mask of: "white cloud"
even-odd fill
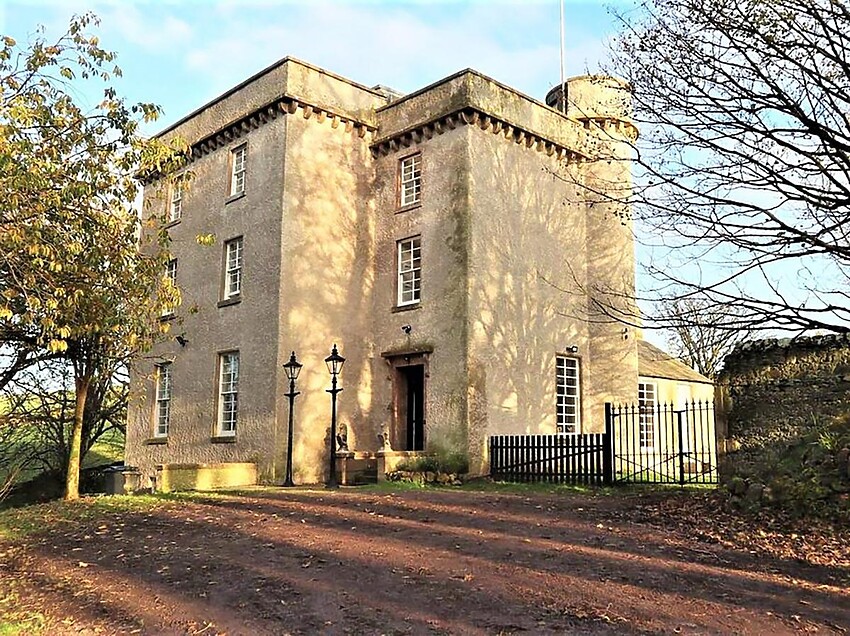
[[[191,1],[75,0],[31,0],[24,11],[15,11],[18,32],[43,22],[51,33],[63,33],[72,14],[94,10],[102,19],[96,30],[104,47],[119,52],[118,62],[126,74],[117,87],[132,101],[151,101],[163,105],[167,118],[144,128],[150,133],[182,116],[280,58],[291,55],[367,85],[384,84],[408,93],[469,66],[540,100],[551,86],[557,84],[559,71],[558,5],[556,0],[518,2],[375,2],[252,0]],[[608,22],[603,12],[584,0],[567,0],[567,75],[581,74],[597,68],[597,59],[604,54],[603,33]]]
[[[392,5],[290,5],[269,10],[263,23],[257,24],[250,11],[241,11],[231,3],[219,5],[217,15],[227,27],[199,42],[185,55],[184,62],[191,72],[204,75],[211,81],[209,98],[283,56],[290,54],[366,84],[382,83],[404,91],[414,90],[469,66],[540,99],[558,80],[558,4],[494,5],[436,5],[440,10],[420,4]],[[595,70],[604,47],[602,40],[577,35],[582,27],[570,24],[567,54],[568,74],[582,74],[589,68]]]
[[[110,2],[97,9],[103,30],[119,42],[124,41],[136,45],[142,50],[148,52],[166,52],[169,48],[191,44],[194,31],[188,23],[162,11],[151,10],[150,6],[141,11],[139,5]]]
[[[103,44],[108,48],[128,49],[128,44],[146,52],[160,51],[167,52],[169,48],[182,43],[189,44],[193,36],[193,29],[187,22],[176,17],[171,12],[173,7],[166,5],[160,7],[117,0],[62,0],[44,4],[49,10],[39,22],[44,25],[49,37],[64,33],[72,16],[94,13],[100,21],[100,27],[91,26],[90,30],[97,32]],[[27,27],[32,30],[37,24],[32,24]]]

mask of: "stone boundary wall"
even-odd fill
[[[728,355],[717,383],[718,425],[719,447],[728,451],[720,469],[726,477],[736,474],[746,474],[768,461],[791,440],[799,437],[839,415],[850,412],[850,334],[761,340],[743,344]]]

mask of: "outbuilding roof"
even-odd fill
[[[712,384],[711,380],[661,349],[644,340],[638,340],[638,356],[639,376]]]

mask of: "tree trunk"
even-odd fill
[[[65,496],[66,501],[79,499],[79,486],[80,478],[82,438],[84,414],[90,379],[89,375],[76,378],[75,412],[69,451]]]

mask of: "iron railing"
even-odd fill
[[[677,406],[672,404],[642,405],[605,405],[605,432],[561,435],[502,435],[489,437],[490,476],[500,481],[598,484],[637,483],[715,484],[718,479],[713,403],[695,401]]]

